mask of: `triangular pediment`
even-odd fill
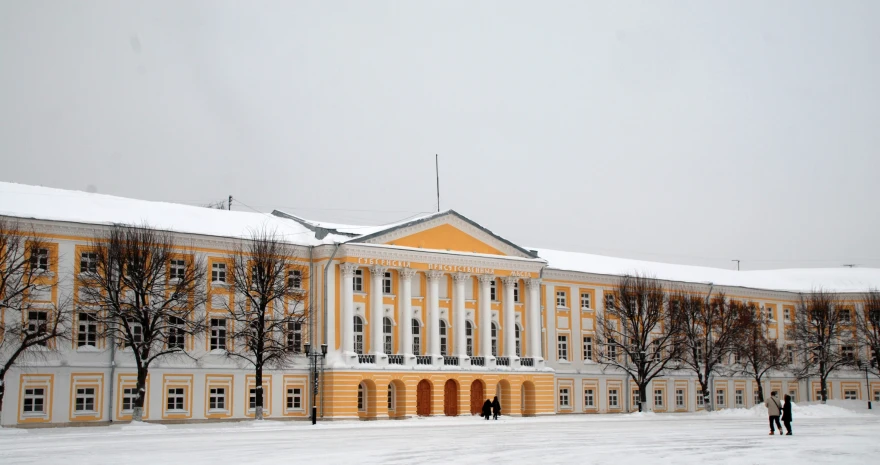
[[[354,239],[349,242],[358,242],[435,250],[530,258],[536,258],[535,254],[506,240],[454,211],[447,211],[401,224],[367,235]]]

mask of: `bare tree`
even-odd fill
[[[97,324],[101,335],[126,348],[130,348],[137,368],[137,396],[133,410],[133,421],[140,421],[143,417],[147,375],[151,365],[158,360],[175,355],[186,356],[187,338],[191,339],[202,332],[204,327],[203,319],[196,315],[196,310],[205,303],[206,272],[204,262],[192,249],[176,242],[173,233],[155,230],[147,226],[116,225],[92,241],[87,252],[80,257],[78,277],[78,310],[81,319],[86,315]]]
[[[0,411],[2,407],[5,390],[5,376],[11,368],[31,359],[44,357],[47,353],[57,348],[60,341],[69,340],[70,297],[53,296],[53,290],[57,292],[58,280],[53,268],[57,268],[57,256],[45,241],[32,232],[27,232],[15,221],[0,218]]]
[[[856,312],[856,323],[859,339],[867,348],[869,352],[867,363],[870,371],[876,376],[880,376],[880,289],[871,289],[865,293],[862,303],[862,312]]]
[[[210,209],[225,210],[227,210],[227,203],[222,200],[218,200],[220,201],[215,201],[202,205],[202,207]]]
[[[674,350],[680,335],[676,320],[672,318],[667,302],[666,292],[660,282],[649,277],[637,275],[633,276],[627,275],[621,277],[613,293],[607,298],[604,311],[597,316],[597,328],[598,358],[601,363],[624,370],[639,387],[639,411],[643,411],[643,406],[646,402],[648,386],[654,378],[664,375],[677,356]]]
[[[294,260],[295,248],[283,241],[276,232],[265,229],[251,231],[251,239],[241,242],[228,260],[233,263],[232,280],[234,295],[233,303],[227,305],[228,318],[234,322],[230,335],[234,347],[227,352],[228,356],[246,361],[255,368],[255,384],[254,403],[255,419],[263,419],[263,372],[265,367],[282,367],[293,354],[301,352],[302,342],[302,332],[306,318],[304,283],[308,278],[307,274],[308,268]]]
[[[830,375],[841,368],[855,364],[856,343],[852,319],[853,309],[843,303],[838,295],[819,289],[807,295],[801,295],[797,308],[792,333],[792,340],[802,363],[793,369],[799,380],[817,376],[820,380],[821,400],[824,404],[827,399],[827,380]]]
[[[706,296],[691,293],[683,289],[675,292],[671,298],[671,305],[682,334],[682,345],[678,351],[680,361],[683,366],[696,374],[705,408],[711,411],[712,403],[710,388],[710,377],[721,369],[728,356],[735,350],[737,338],[741,336],[743,327],[739,308],[733,306],[723,293],[719,293],[712,297],[712,287]]]
[[[789,364],[784,352],[776,342],[769,339],[766,333],[766,320],[755,304],[735,302],[731,304],[736,309],[742,319],[743,331],[741,337],[737,338],[735,353],[739,357],[739,362],[733,372],[751,377],[757,384],[759,401],[764,402],[763,388],[761,383],[764,375],[773,370],[783,369]]]

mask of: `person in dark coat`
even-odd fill
[[[497,396],[495,396],[492,403],[492,413],[493,411],[494,420],[497,420],[499,415],[501,414],[501,406]]]
[[[787,435],[792,435],[792,428],[791,424],[792,420],[792,399],[790,395],[784,395],[784,404],[782,410],[782,421],[787,431]]]
[[[492,412],[492,402],[489,400],[487,398],[483,405],[482,410],[482,416],[487,420],[489,420]]]

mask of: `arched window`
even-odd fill
[[[498,352],[498,342],[497,337],[498,331],[496,322],[491,322],[491,348],[493,356],[497,356]]]
[[[354,349],[355,353],[360,354],[364,354],[364,335],[363,320],[358,316],[354,316]]]
[[[393,383],[388,385],[388,392],[387,407],[390,413],[395,410],[395,388]]]
[[[418,355],[422,355],[421,346],[421,327],[417,319],[412,319],[412,346],[413,354]]]
[[[440,355],[445,356],[447,355],[447,326],[445,321],[441,320],[439,323],[440,341]]]
[[[466,353],[468,357],[473,356],[473,325],[470,321],[466,321]]]
[[[360,383],[358,387],[357,396],[357,406],[359,412],[366,412],[366,388],[364,383]]]
[[[393,324],[390,318],[385,317],[383,321],[384,345],[384,352],[387,354],[391,354],[393,349],[392,338],[392,328]]]
[[[515,353],[517,357],[521,357],[521,335],[522,329],[520,325],[516,323],[515,328]]]

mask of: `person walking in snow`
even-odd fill
[[[489,420],[492,412],[492,402],[489,400],[487,398],[483,405],[482,410],[482,416],[486,419],[484,420]]]
[[[499,415],[501,414],[501,406],[497,396],[495,396],[491,405],[492,405],[492,411],[494,418],[494,420],[497,420]]]
[[[792,429],[791,425],[792,419],[792,399],[790,395],[784,395],[784,404],[782,410],[782,421],[787,431],[786,435],[792,435]],[[780,433],[783,431],[780,427]]]
[[[783,435],[782,426],[780,423],[780,415],[781,407],[776,391],[772,391],[770,396],[764,403],[768,410],[770,429],[770,435],[775,435],[774,423],[779,430],[779,434]]]

